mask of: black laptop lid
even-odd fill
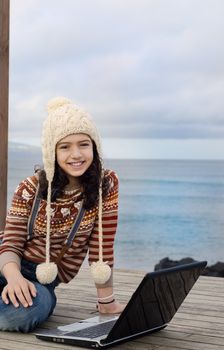
[[[139,333],[158,330],[165,327],[167,323],[171,320],[200,275],[208,262],[203,261],[179,266],[146,274],[139,286],[132,296],[128,304],[106,339],[106,343],[111,341],[112,342],[122,338],[133,336]]]

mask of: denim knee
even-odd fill
[[[26,333],[31,331],[34,329],[47,319],[52,313],[56,304],[56,297],[54,293],[54,289],[50,289],[40,283],[34,282],[37,292],[37,296],[33,300],[33,305],[29,307],[25,308],[21,305],[16,309],[11,302],[8,306],[0,299],[0,330],[5,331],[18,331]]]

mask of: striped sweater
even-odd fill
[[[6,263],[13,261],[20,265],[20,261],[22,257],[28,260],[37,263],[45,262],[46,226],[46,200],[41,200],[39,208],[33,228],[33,236],[31,240],[28,240],[28,225],[33,203],[37,189],[38,181],[37,176],[32,176],[21,182],[17,188],[14,194],[11,206],[8,212],[5,229],[1,236],[2,242],[0,246],[0,271]],[[73,241],[72,246],[67,250],[58,266],[58,277],[61,282],[67,283],[77,274],[88,251],[89,253],[89,263],[97,261],[99,256],[98,235],[98,227],[97,206],[90,210],[86,210],[80,226]],[[81,192],[65,192],[62,197],[51,203],[51,241],[50,252],[52,261],[56,260],[75,220],[81,203]],[[118,210],[118,179],[115,173],[110,170],[106,170],[104,175],[109,177],[110,187],[109,193],[103,200],[103,213],[102,217],[103,231],[103,259],[113,268],[113,252],[114,240],[117,226]],[[112,282],[111,279],[103,286],[110,286]]]

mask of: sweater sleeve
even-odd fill
[[[113,268],[114,260],[114,241],[117,227],[118,217],[118,190],[119,184],[117,175],[112,171],[106,170],[105,176],[109,176],[109,185],[110,183],[109,191],[107,195],[103,200],[102,226],[103,230],[103,261],[108,262],[109,267]],[[93,262],[98,261],[99,257],[99,252],[98,229],[98,218],[97,218],[90,238],[89,245],[89,265]],[[112,272],[110,280],[103,285],[95,285],[101,288],[112,286],[113,273]]]
[[[20,266],[20,261],[23,255],[24,246],[26,242],[27,238],[27,227],[29,216],[31,211],[32,205],[34,199],[37,186],[37,180],[35,176],[33,176],[21,182],[16,189],[13,197],[12,202],[7,214],[5,230],[1,233],[0,258],[0,272],[6,263],[15,262]]]

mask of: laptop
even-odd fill
[[[206,260],[178,266],[149,273],[147,273],[131,297],[124,310],[120,315],[101,315],[77,322],[69,325],[63,326],[48,330],[41,330],[35,333],[36,337],[43,340],[89,348],[104,348],[161,330],[167,326],[191,289],[207,264]]]

